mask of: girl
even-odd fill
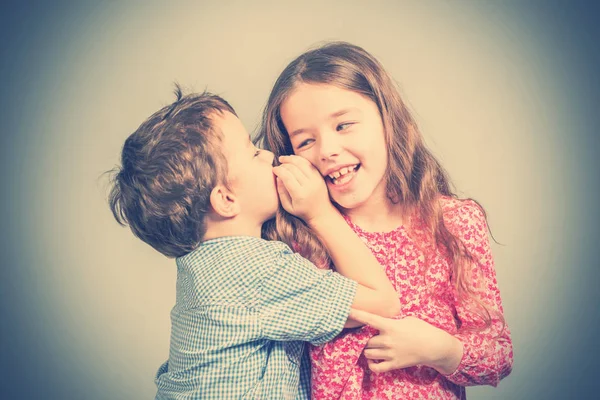
[[[379,62],[362,48],[346,43],[334,42],[304,53],[289,64],[278,78],[270,95],[257,141],[277,155],[296,154],[309,160],[324,176],[332,200],[344,215],[347,222],[372,250],[398,293],[402,308],[398,320],[387,320],[389,329],[374,338],[379,332],[371,326],[343,331],[333,342],[311,348],[313,399],[382,399],[415,398],[464,399],[466,385],[495,385],[512,370],[512,342],[505,322],[488,239],[485,213],[476,201],[458,199],[451,189],[447,174],[425,145],[416,125],[392,81]],[[264,226],[264,234],[290,242],[306,257],[322,265],[329,265],[330,259],[326,250],[304,223],[281,210],[275,222]]]

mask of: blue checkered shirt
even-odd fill
[[[329,270],[319,270],[307,260],[294,253],[284,243],[245,237],[224,237],[204,242],[197,250],[177,259],[178,274],[176,304],[171,313],[172,327],[169,360],[159,368],[156,379],[158,391],[155,399],[310,399],[310,366],[305,343],[321,344],[331,340],[341,331],[349,313],[356,290],[355,282]]]

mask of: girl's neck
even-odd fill
[[[401,226],[405,221],[406,211],[404,205],[400,203],[394,204],[385,196],[382,198],[368,201],[358,207],[351,209],[342,209],[343,213],[349,217],[351,221],[365,231],[370,232],[389,232]]]

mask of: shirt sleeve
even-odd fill
[[[274,266],[262,282],[259,292],[261,296],[259,313],[263,336],[268,339],[282,341],[302,340],[315,344],[321,344],[331,340],[342,330],[350,311],[356,292],[357,283],[341,275],[330,270],[319,270],[311,263],[297,254],[292,253],[289,249],[282,250]]]
[[[449,380],[462,386],[479,385],[489,385],[496,386],[500,380],[511,372],[513,361],[513,349],[509,330],[503,318],[503,309],[488,237],[488,230],[485,217],[480,207],[474,201],[466,201],[450,219],[447,223],[448,228],[461,239],[473,259],[470,272],[470,278],[478,296],[485,302],[490,311],[491,323],[490,327],[483,330],[478,329],[481,325],[481,318],[472,312],[472,308],[459,301],[455,292],[456,317],[460,324],[460,331],[455,336],[463,345],[463,357],[455,372],[445,377]]]

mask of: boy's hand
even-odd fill
[[[277,188],[283,208],[288,212],[302,219],[309,225],[313,220],[329,215],[333,212],[337,212],[331,203],[326,185],[324,179],[315,167],[307,160],[298,156],[293,155],[291,156],[280,156],[279,160],[282,164],[272,169],[277,178]]]

